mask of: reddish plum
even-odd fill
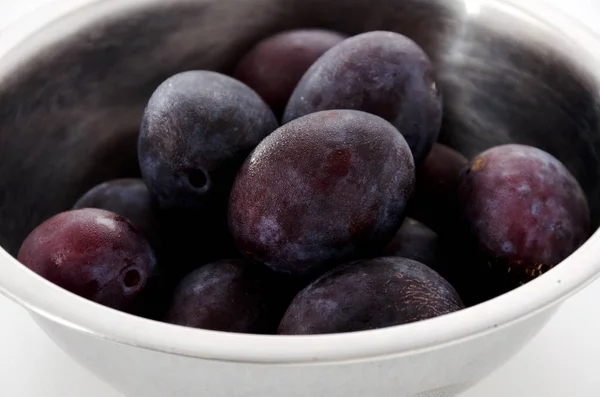
[[[116,309],[127,310],[131,308],[146,287],[156,268],[156,261],[153,251],[141,231],[124,218],[114,213],[99,209],[86,208],[61,213],[47,220],[30,233],[23,243],[18,254],[18,260],[26,266],[46,279],[71,292],[96,302]]]
[[[278,116],[282,113],[294,89],[308,68],[325,52],[343,40],[346,36],[335,32],[319,29],[300,29],[278,33],[261,41],[252,48],[239,63],[234,73],[234,77],[246,84],[257,92],[273,110]]]
[[[406,202],[412,193],[414,182],[414,162],[407,143],[392,125],[379,117],[363,112],[351,110],[334,110],[315,113],[295,120],[281,127],[262,142],[249,157],[239,173],[230,198],[229,222],[231,231],[239,249],[250,259],[264,263],[274,270],[295,275],[305,275],[383,248],[401,225]]]
[[[483,256],[482,266],[491,266],[507,274],[518,283],[526,282],[540,275],[566,258],[588,238],[590,230],[590,214],[586,198],[579,184],[565,166],[553,156],[539,149],[523,145],[512,144],[492,148],[475,157],[462,173],[459,188],[459,201],[465,221],[479,251]]]

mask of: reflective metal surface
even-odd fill
[[[92,185],[109,178],[136,174],[135,143],[141,112],[151,92],[163,79],[176,72],[191,69],[211,69],[227,72],[246,49],[261,38],[276,31],[303,26],[321,26],[352,34],[370,30],[394,30],[409,36],[422,45],[434,60],[445,99],[445,119],[441,140],[470,156],[495,144],[517,142],[538,146],[559,157],[576,175],[588,194],[596,224],[600,216],[600,142],[597,76],[591,76],[585,47],[571,45],[555,27],[551,28],[513,7],[497,2],[430,0],[340,0],[323,2],[319,0],[189,1],[178,0],[163,4],[154,1],[138,2],[125,12],[105,18],[98,14],[96,22],[82,29],[65,33],[56,42],[0,71],[0,244],[14,255],[21,240],[41,220],[70,207],[76,197]]]

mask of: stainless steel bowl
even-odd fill
[[[190,329],[138,318],[108,309],[70,294],[38,277],[12,258],[26,234],[43,219],[68,208],[84,190],[106,179],[136,174],[135,141],[142,110],[153,89],[169,75],[188,69],[211,69],[226,72],[254,42],[272,33],[295,27],[318,26],[353,34],[369,30],[392,30],[406,34],[422,45],[434,61],[446,103],[442,141],[470,156],[495,144],[515,142],[538,146],[562,160],[580,181],[592,206],[594,225],[600,220],[600,113],[598,95],[600,84],[600,44],[597,37],[554,9],[498,0],[253,0],[93,1],[80,1],[75,10],[51,20],[40,10],[27,18],[46,22],[0,57],[0,246],[0,289],[28,309],[44,330],[70,355],[130,397],[195,396],[262,397],[347,396],[450,396],[486,376],[525,345],[549,319],[559,303],[594,280],[600,272],[600,236],[596,234],[566,261],[540,278],[499,298],[457,313],[409,325],[352,334],[302,337],[250,336]],[[11,32],[24,29],[16,24]]]

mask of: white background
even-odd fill
[[[510,363],[462,397],[600,397],[600,308],[600,281],[565,303],[553,320],[532,343],[528,346]],[[82,369],[55,346],[37,327],[24,310],[0,296],[0,395],[8,397],[123,397]],[[600,0],[546,0],[554,3],[600,32]],[[49,0],[0,0],[0,27],[36,6]]]

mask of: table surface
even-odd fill
[[[461,397],[528,397],[533,396],[556,397],[597,397],[600,393],[600,378],[596,372],[600,364],[600,312],[585,307],[595,308],[600,299],[600,280],[565,303],[555,317],[531,344],[500,370]],[[0,378],[1,396],[14,397],[123,397],[75,363],[53,344],[50,340],[36,325],[22,308],[0,296]],[[599,31],[594,21],[600,17],[600,4],[595,0],[552,0],[566,11]],[[0,27],[38,5],[49,0],[0,0]]]

